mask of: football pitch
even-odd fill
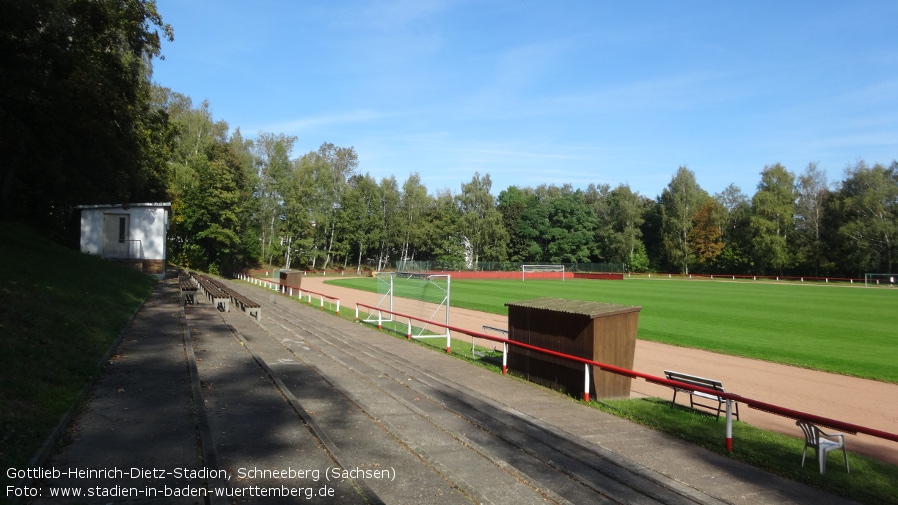
[[[632,279],[617,281],[577,279],[559,280],[481,280],[453,279],[451,283],[451,306],[506,315],[505,303],[543,297],[551,297],[641,306],[637,338],[894,383],[898,383],[898,290],[887,288],[867,288],[856,286],[782,282],[664,279]],[[369,278],[354,278],[327,282],[376,292],[376,280]]]

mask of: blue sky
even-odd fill
[[[455,192],[476,173],[490,174],[494,196],[509,186],[626,184],[646,197],[658,197],[681,165],[694,171],[699,185],[714,195],[733,182],[751,197],[764,167],[780,162],[797,175],[816,161],[834,183],[843,179],[843,168],[860,160],[890,164],[898,156],[898,1],[802,1],[772,2],[455,0],[313,1],[156,0],[160,14],[175,30],[175,42],[163,44],[164,61],[154,63],[154,81],[192,98],[196,104],[208,99],[213,115],[251,138],[260,131],[297,136],[294,157],[328,142],[357,149],[361,171],[378,179],[394,175],[400,184],[416,171],[431,192],[446,188]]]

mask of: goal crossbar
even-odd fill
[[[527,273],[558,272],[561,272],[561,277],[563,281],[565,278],[565,266],[562,264],[531,264],[529,265],[522,265],[522,281],[526,279]]]

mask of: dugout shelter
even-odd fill
[[[631,370],[634,362],[638,317],[641,307],[554,298],[539,298],[526,301],[507,303],[509,339],[515,341]],[[584,387],[583,364],[510,345],[508,360],[508,368],[510,372],[542,385],[574,395],[582,395]],[[590,397],[601,399],[627,398],[630,394],[631,378],[595,369],[592,374]]]

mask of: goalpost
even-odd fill
[[[864,273],[865,287],[878,286],[894,286],[898,285],[898,274],[886,273]]]
[[[531,265],[522,265],[522,281],[525,280],[528,273],[559,272],[561,272],[561,277],[564,282],[565,276],[565,266],[562,264],[535,264]]]
[[[410,338],[420,339],[429,338],[446,338],[447,352],[451,346],[451,336],[448,328],[433,328],[431,323],[438,322],[448,327],[450,323],[450,294],[451,276],[447,274],[434,274],[407,272],[378,272],[374,275],[377,279],[378,301],[375,307],[416,317],[418,320],[409,323],[407,332]],[[372,313],[363,321],[368,323],[389,322],[388,328],[398,332],[400,324],[392,314],[378,314]]]

